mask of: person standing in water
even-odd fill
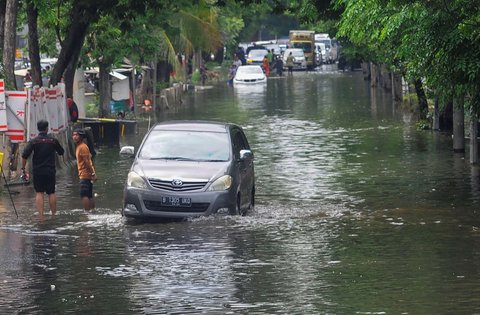
[[[25,169],[28,158],[33,153],[32,163],[33,173],[33,180],[34,188],[36,193],[35,200],[36,208],[41,218],[44,214],[44,198],[45,192],[48,196],[49,205],[52,215],[56,215],[56,196],[55,192],[56,178],[56,168],[55,153],[62,155],[64,154],[64,150],[57,139],[47,134],[49,123],[45,120],[41,120],[37,122],[37,128],[39,132],[38,136],[30,140],[22,153],[22,171],[24,176],[26,173]]]
[[[97,178],[93,164],[90,151],[87,145],[84,141],[86,134],[84,130],[80,128],[76,128],[73,132],[72,136],[73,140],[76,145],[76,155],[78,174],[80,181],[80,195],[84,209],[89,210],[95,208],[95,204],[93,196],[93,184],[97,179]]]
[[[286,65],[288,70],[288,74],[291,75],[293,74],[294,58],[292,54],[292,52],[291,51],[287,57],[286,61]]]

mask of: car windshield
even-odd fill
[[[139,158],[148,159],[190,160],[193,161],[228,161],[230,157],[230,147],[227,133],[192,131],[166,131],[160,130],[151,132],[143,145],[139,154]]]
[[[312,44],[310,43],[300,42],[296,42],[294,43],[293,44],[293,48],[297,48],[301,49],[306,53],[310,53],[312,50]]]
[[[255,67],[251,66],[253,67],[239,67],[237,70],[237,74],[263,74],[263,71],[261,67]]]
[[[249,58],[262,58],[266,55],[267,55],[268,52],[269,51],[261,49],[263,50],[251,50],[249,53]]]
[[[289,52],[292,52],[292,56],[295,57],[304,57],[304,54],[302,50],[292,50]]]

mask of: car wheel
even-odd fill
[[[234,207],[230,208],[229,210],[229,214],[232,215],[239,215],[241,214],[240,205],[240,195],[237,195],[237,199]]]

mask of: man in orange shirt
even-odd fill
[[[76,145],[76,154],[77,166],[80,182],[80,195],[84,209],[87,210],[93,209],[95,206],[93,195],[93,184],[97,179],[91,157],[90,151],[87,145],[84,141],[86,134],[83,129],[75,129],[72,136],[73,140]]]

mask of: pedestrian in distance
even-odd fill
[[[270,63],[268,59],[268,57],[269,56],[265,55],[262,62],[262,66],[266,76],[269,77],[270,73]]]
[[[57,139],[47,134],[49,123],[45,120],[41,120],[37,122],[37,128],[39,132],[38,136],[29,141],[22,153],[22,168],[23,176],[27,176],[25,169],[28,158],[33,152],[32,163],[34,189],[36,193],[35,198],[35,202],[38,213],[41,218],[43,218],[44,212],[44,195],[47,193],[50,210],[53,216],[56,214],[56,196],[55,192],[56,178],[56,165],[55,154],[62,155],[64,154],[64,150]]]
[[[229,71],[227,77],[227,82],[229,85],[233,85],[233,81],[236,73],[237,67],[236,68],[235,64],[232,64],[229,69]]]
[[[292,54],[292,52],[291,51],[287,57],[286,61],[286,65],[288,70],[288,74],[291,75],[293,75],[293,71],[294,61],[295,60]]]
[[[242,47],[238,47],[236,53],[236,54],[241,62],[242,65],[246,65],[247,64],[245,56],[245,52],[243,48]]]
[[[276,56],[274,66],[276,69],[277,75],[279,76],[283,76],[283,61],[281,57],[280,56]]]
[[[74,142],[76,146],[76,155],[78,174],[80,181],[80,195],[83,207],[85,210],[89,210],[95,208],[95,204],[93,196],[93,184],[97,179],[97,178],[92,160],[90,151],[87,145],[84,140],[86,136],[85,130],[78,128],[73,131],[72,137]]]
[[[242,62],[236,54],[234,55],[234,59],[233,63],[236,69],[235,70],[242,65]]]
[[[268,49],[267,52],[268,50],[267,57],[269,62],[272,67],[273,65],[274,58],[273,49]]]

